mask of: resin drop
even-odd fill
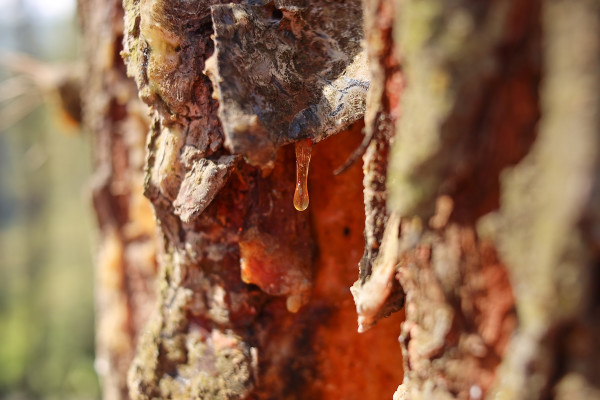
[[[306,139],[307,140],[302,140],[295,143],[296,161],[296,186],[293,200],[294,206],[298,211],[303,211],[307,209],[309,202],[309,197],[307,185],[307,181],[312,145],[312,140]]]

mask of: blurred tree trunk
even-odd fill
[[[94,175],[92,181],[93,202],[99,226],[98,245],[96,252],[95,292],[96,306],[96,370],[100,378],[104,399],[128,399],[126,381],[127,372],[133,358],[139,335],[149,316],[155,298],[156,254],[156,224],[151,205],[143,195],[143,170],[145,158],[145,139],[149,123],[146,106],[139,100],[135,84],[126,76],[124,64],[119,53],[122,47],[123,29],[123,13],[120,1],[80,0],[79,14],[84,36],[84,52],[87,63],[87,72],[82,91],[84,122],[93,137],[93,149]]]
[[[403,89],[388,176],[389,208],[403,217],[400,237],[398,277],[406,293],[406,318],[400,335],[406,372],[396,398],[496,398],[501,399],[600,398],[598,262],[600,107],[600,1],[470,1],[405,0],[394,3],[393,13],[385,9],[391,2],[378,2],[378,23],[393,15],[392,53],[401,60]],[[399,74],[385,74],[387,100],[392,101],[399,93],[393,79]]]
[[[600,2],[596,0],[451,0],[365,0],[361,8],[356,3],[283,1],[214,5],[210,2],[147,0],[118,2],[79,0],[90,73],[84,92],[86,124],[95,137],[94,203],[101,231],[97,266],[98,362],[105,398],[300,399],[600,398],[598,269],[599,264],[600,50]],[[292,205],[295,166],[292,144],[315,141],[309,178],[309,210],[297,212]],[[365,46],[371,85],[361,82],[360,33],[353,28],[363,15]],[[356,162],[339,175],[332,174],[358,148],[365,149],[363,171]],[[406,321],[398,312],[406,295]],[[125,67],[138,86],[126,78]]]

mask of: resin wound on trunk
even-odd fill
[[[307,181],[312,145],[312,140],[307,138],[306,140],[302,140],[295,143],[296,161],[296,187],[293,199],[294,207],[299,211],[303,211],[307,209],[309,202],[309,197],[307,185]]]

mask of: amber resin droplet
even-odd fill
[[[295,143],[296,161],[296,186],[293,200],[294,206],[298,211],[303,211],[307,209],[309,202],[309,197],[307,185],[307,181],[312,145],[312,140],[306,139],[307,140],[302,140]]]

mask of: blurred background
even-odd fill
[[[75,0],[0,0],[0,399],[99,399],[98,383],[94,370],[94,337],[92,245],[93,239],[90,196],[87,189],[91,167],[90,138],[80,131],[77,123],[62,110],[52,93],[53,77],[68,72],[77,59],[79,37]]]

